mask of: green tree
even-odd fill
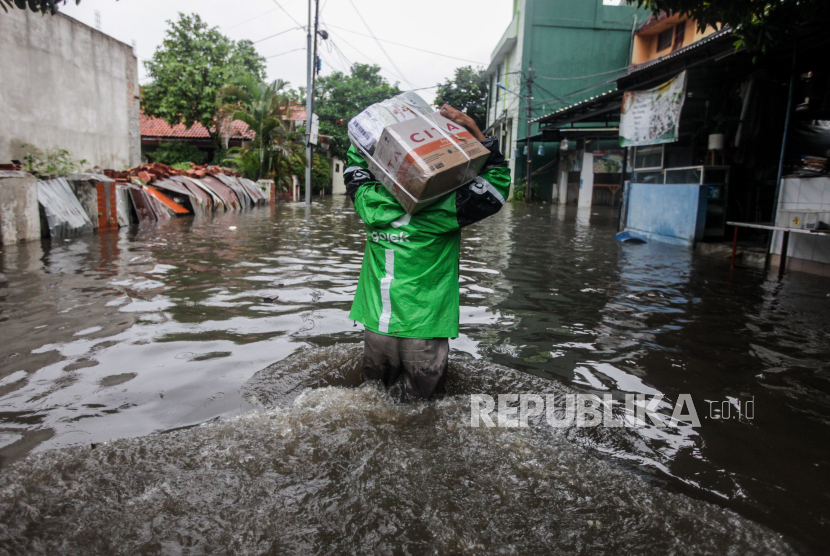
[[[205,160],[204,154],[195,146],[177,141],[168,141],[170,142],[161,143],[156,150],[146,153],[149,160],[171,166],[187,162],[192,162],[196,164],[203,164]]]
[[[826,0],[625,0],[629,4],[650,8],[655,15],[662,12],[688,14],[697,22],[698,29],[702,31],[708,26],[719,28],[724,25],[730,26],[738,39],[736,46],[742,45],[755,54],[764,53],[770,48],[792,37],[804,23],[827,21],[830,16],[830,2]]]
[[[208,129],[215,144],[221,146],[220,139],[214,124],[217,111],[217,94],[224,85],[240,83],[243,77],[250,76],[257,80],[264,79],[264,58],[257,53],[250,41],[232,41],[217,30],[208,26],[197,14],[187,15],[179,13],[179,21],[168,21],[170,27],[167,32],[167,37],[145,65],[152,82],[142,88],[142,106],[145,114],[161,118],[171,125],[182,123],[188,127],[198,122]]]
[[[248,147],[230,149],[229,160],[236,164],[250,179],[274,178],[285,177],[278,175],[286,168],[286,164],[279,164],[281,160],[287,161],[289,166],[297,153],[302,150],[301,134],[290,132],[283,117],[287,114],[293,99],[290,93],[285,91],[286,82],[279,80],[269,83],[260,82],[249,76],[244,76],[238,85],[226,85],[220,90],[218,98],[221,105],[219,112],[219,120],[224,121],[238,120],[244,122],[256,134]]]
[[[327,194],[331,194],[331,183],[330,164],[328,160],[317,153],[315,153],[312,169],[312,189],[317,193],[324,190]]]
[[[484,68],[474,69],[471,65],[455,69],[455,76],[453,80],[447,79],[443,84],[439,84],[435,102],[438,107],[446,103],[470,116],[482,131],[486,126],[486,101],[488,85]]]
[[[371,104],[385,100],[402,92],[397,84],[391,85],[379,74],[380,66],[356,63],[352,66],[350,76],[338,71],[318,79],[316,85],[316,102],[315,111],[320,119],[320,134],[332,136],[332,153],[343,155],[348,150],[349,142],[346,126],[351,119]]]

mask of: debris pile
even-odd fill
[[[128,181],[132,178],[136,178],[147,184],[157,179],[163,179],[172,176],[185,176],[193,178],[202,178],[208,175],[213,175],[222,174],[235,177],[241,177],[241,174],[228,168],[218,166],[210,165],[199,166],[195,165],[190,169],[185,170],[160,163],[152,163],[134,167],[122,172],[111,170],[103,170],[104,174],[113,179]]]
[[[43,237],[62,238],[107,228],[115,228],[135,223],[162,221],[188,214],[205,215],[214,212],[240,211],[269,203],[274,194],[231,169],[213,165],[195,166],[188,169],[175,168],[164,164],[155,163],[138,166],[124,171],[97,168],[81,174],[65,175],[40,175],[37,181],[37,200],[46,219],[41,223]],[[19,170],[19,164],[0,164],[0,170]]]
[[[203,215],[212,212],[242,210],[269,203],[270,196],[255,183],[242,177],[240,173],[224,167],[208,165],[182,169],[159,163],[140,165],[125,171],[103,170],[104,175],[116,181],[119,194],[129,198],[130,214],[139,222],[165,220],[186,214]]]

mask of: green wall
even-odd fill
[[[631,47],[632,28],[636,19],[638,28],[650,15],[650,11],[629,6],[604,6],[601,0],[528,0],[524,32],[523,69],[527,69],[532,60],[534,75],[532,117],[538,117],[615,88],[614,83],[600,84],[619,74],[572,80],[550,80],[543,77],[578,77],[606,72],[627,66]],[[546,144],[546,156],[533,156],[533,168],[537,169],[557,156],[558,145]],[[521,122],[517,137],[522,138],[528,136],[525,118],[527,105],[521,100],[520,107]],[[516,182],[524,177],[524,156],[517,163]],[[533,124],[531,134],[539,133],[538,124]]]

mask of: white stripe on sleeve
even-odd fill
[[[380,289],[382,305],[382,312],[379,319],[379,331],[383,333],[388,333],[392,310],[390,293],[391,283],[394,278],[394,251],[391,249],[385,249],[385,275],[380,282]]]

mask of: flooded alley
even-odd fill
[[[616,243],[617,209],[508,203],[498,215],[463,230],[461,250],[461,334],[452,341],[447,398],[432,403],[406,403],[358,379],[364,328],[348,319],[366,241],[363,226],[345,195],[308,206],[291,203],[129,227],[76,239],[5,246],[0,257],[0,516],[0,554],[532,554],[821,554],[830,540],[830,322],[827,278],[729,267],[728,260],[702,257],[681,246]],[[659,411],[668,416],[679,395],[689,394],[701,419],[701,427],[549,427],[542,419],[527,428],[471,428],[470,394],[506,393],[665,396]]]

